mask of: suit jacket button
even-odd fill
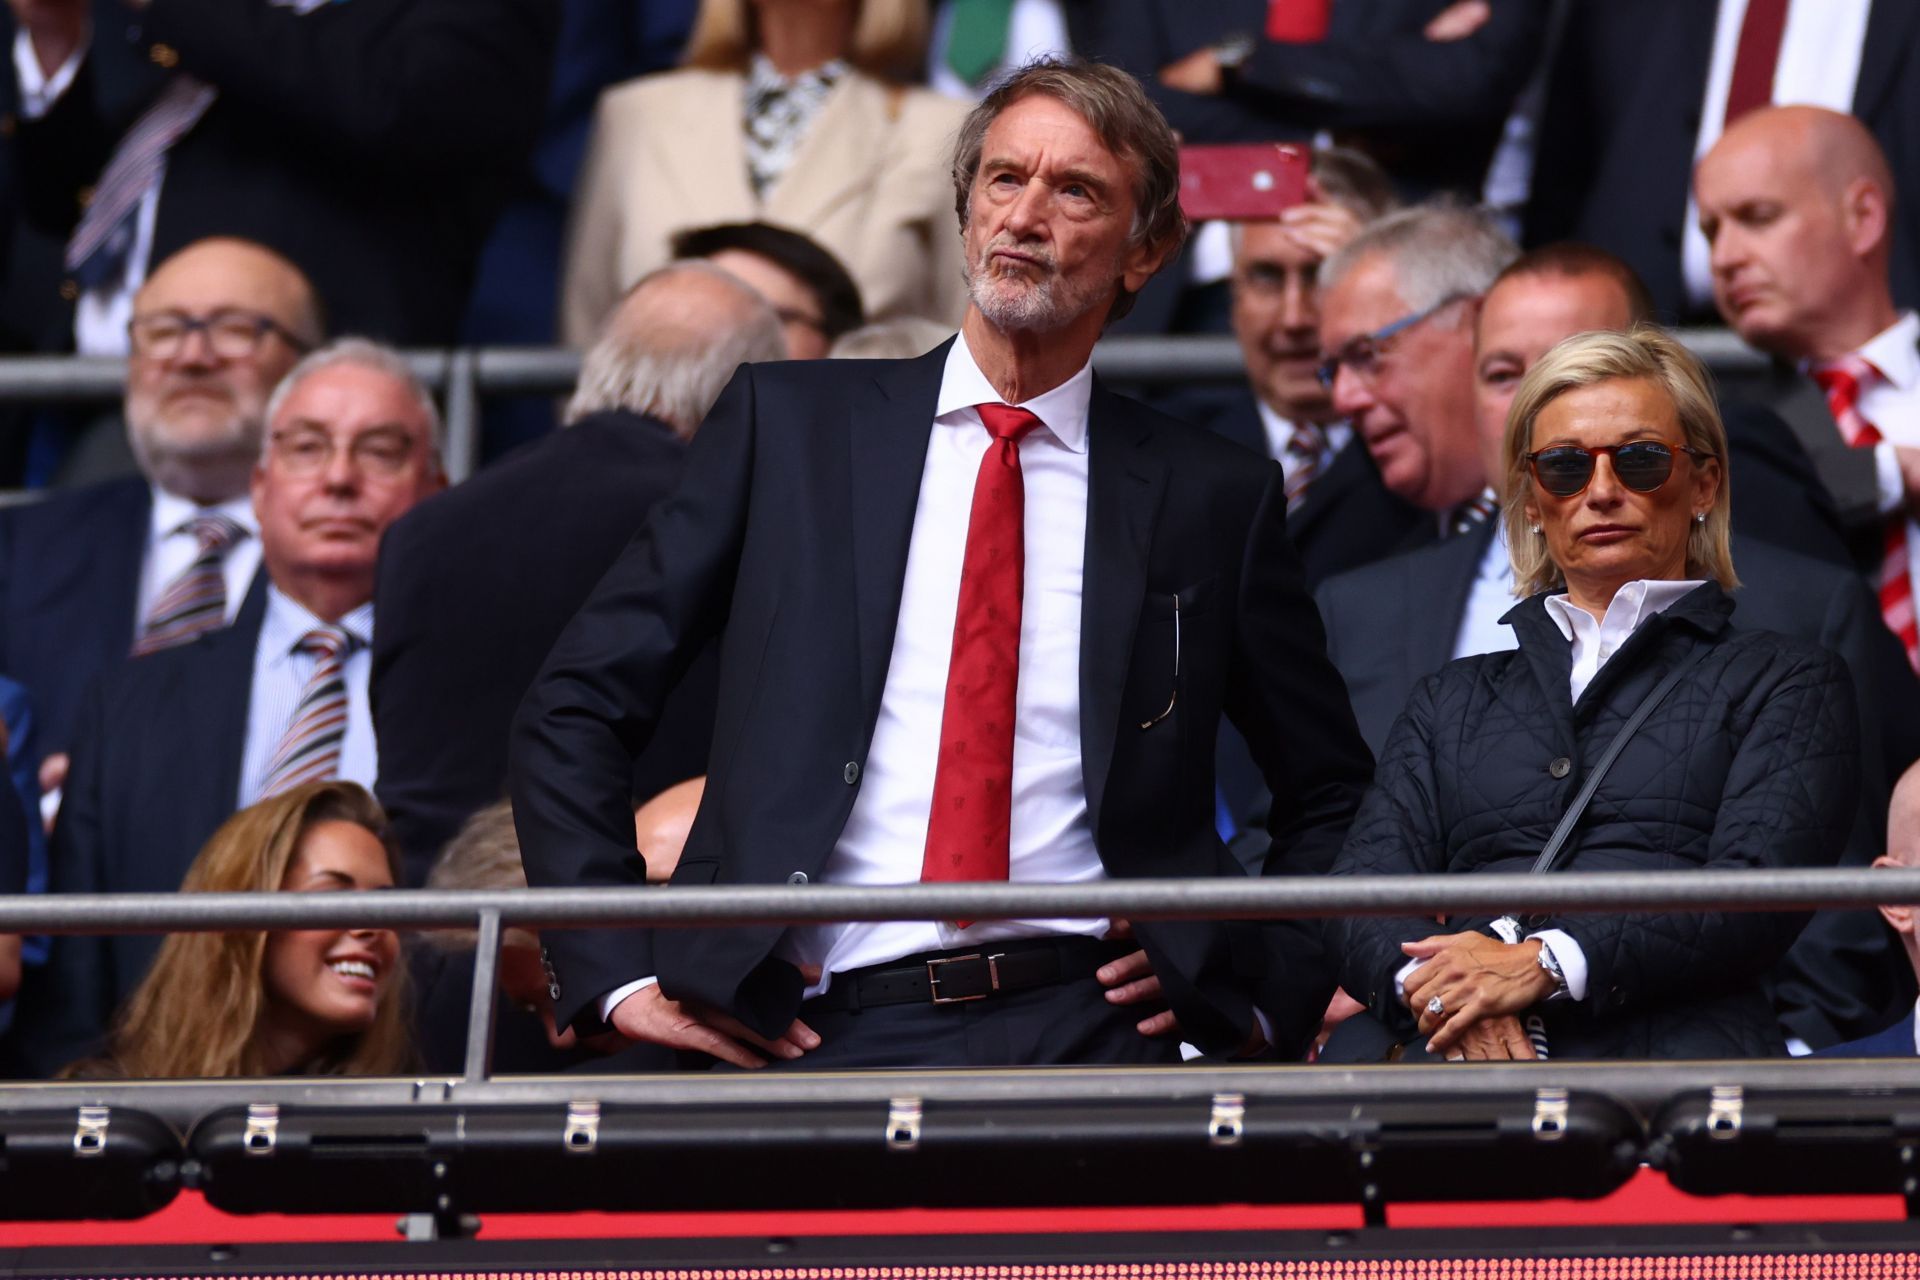
[[[1570,759],[1566,757],[1559,757],[1550,762],[1548,769],[1551,776],[1556,779],[1563,779],[1568,776],[1572,768]]]
[[[848,761],[843,768],[843,780],[849,785],[857,784],[860,774],[860,764],[856,761]]]
[[[786,878],[789,885],[805,885],[809,883],[809,878],[806,873],[799,871],[795,871]]]

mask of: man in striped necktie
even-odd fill
[[[303,782],[338,777],[370,786],[377,766],[367,694],[375,562],[384,530],[416,502],[442,487],[438,417],[430,396],[396,352],[349,338],[308,355],[275,390],[267,408],[268,429],[250,484],[264,574],[231,625],[126,664],[95,685],[74,732],[71,771],[50,857],[53,892],[167,891],[175,888],[200,846],[235,809]],[[51,1070],[78,1053],[145,971],[157,939],[62,939],[53,949],[46,985],[70,1008],[38,1012],[49,1021],[33,1030],[39,1067]]]

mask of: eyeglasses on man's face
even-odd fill
[[[1628,489],[1643,494],[1660,490],[1672,473],[1676,451],[1690,456],[1696,463],[1713,455],[1686,445],[1675,446],[1656,440],[1636,440],[1609,446],[1588,447],[1566,444],[1526,453],[1522,457],[1542,491],[1559,498],[1575,497],[1587,489],[1596,471],[1598,455],[1607,455],[1615,478]]]
[[[306,353],[308,345],[269,315],[240,308],[224,308],[198,318],[178,310],[165,310],[136,315],[128,324],[131,353],[140,358],[163,361],[178,358],[196,333],[203,334],[212,353],[222,360],[242,360],[254,357],[270,335],[277,338],[297,353]]]
[[[340,453],[342,443],[326,432],[317,428],[285,428],[270,435],[270,456],[282,470],[293,476],[310,476],[325,472]],[[416,441],[410,434],[396,428],[378,428],[358,434],[344,444],[349,459],[362,474],[382,478],[393,478],[403,473],[416,454]]]
[[[1322,360],[1316,371],[1321,385],[1331,391],[1343,365],[1360,378],[1370,381],[1378,375],[1381,361],[1393,339],[1436,315],[1451,305],[1464,300],[1469,295],[1451,294],[1424,310],[1405,316],[1369,333],[1356,335]]]

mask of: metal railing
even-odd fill
[[[881,887],[760,885],[666,888],[238,894],[121,894],[0,897],[0,933],[137,933],[307,928],[478,929],[463,1079],[475,1084],[488,1078],[501,936],[505,928],[670,927],[858,921],[1038,918],[1265,919],[1366,915],[1534,912],[1566,913],[1714,909],[1745,911],[1812,909],[1920,901],[1920,869],[1831,869],[1523,874],[1110,881],[1076,884],[917,884]]]
[[[564,348],[464,348],[416,350],[407,354],[416,374],[442,396],[446,429],[446,467],[452,480],[464,479],[475,469],[479,457],[482,403],[487,397],[513,395],[561,395],[570,391],[579,374],[580,353]],[[1104,376],[1123,384],[1182,382],[1232,382],[1245,375],[1237,343],[1229,335],[1206,336],[1114,336],[1099,343],[1094,355],[1095,368]],[[122,397],[126,362],[109,358],[30,356],[0,358],[0,403],[111,403]],[[1753,373],[1765,369],[1768,361],[1725,329],[1681,330],[1680,337],[1721,377]]]

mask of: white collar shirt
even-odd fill
[[[1477,567],[1456,636],[1452,655],[1455,659],[1517,648],[1517,638],[1511,626],[1500,621],[1514,606],[1513,575],[1504,522],[1497,512],[1490,520],[1492,535]]]
[[[1296,424],[1255,396],[1254,402],[1261,423],[1269,457],[1281,462],[1285,474],[1292,475],[1298,466],[1307,459],[1305,454],[1294,447],[1293,441]],[[1326,447],[1322,462],[1329,462],[1353,440],[1353,430],[1349,422],[1340,421],[1319,426],[1326,439]]]
[[[259,527],[250,499],[244,496],[207,508],[154,486],[151,491],[150,520],[142,561],[135,615],[135,635],[139,633],[157,601],[171,583],[187,570],[199,554],[199,543],[187,526],[198,516],[213,514],[226,516],[248,532],[228,549],[221,566],[226,595],[226,621],[230,623],[238,610],[261,562]]]
[[[1811,105],[1851,114],[1873,0],[1788,0],[1786,19],[1773,77],[1770,103],[1777,105]],[[1696,164],[1718,141],[1724,130],[1726,105],[1740,33],[1748,7],[1748,0],[1718,0],[1718,11],[1694,154]],[[1698,224],[1698,207],[1689,191],[1682,236],[1682,269],[1688,297],[1698,307],[1712,306],[1710,249]]]
[[[1705,580],[1637,580],[1624,584],[1616,591],[1602,620],[1596,620],[1585,610],[1571,603],[1564,593],[1546,597],[1545,610],[1572,646],[1571,698],[1576,703],[1601,668],[1639,626],[1703,584]]]
[[[238,804],[241,808],[258,800],[275,750],[294,718],[302,694],[318,658],[294,649],[307,632],[327,624],[269,583],[265,612],[255,650]],[[368,697],[374,612],[370,602],[353,609],[333,624],[345,630],[354,642],[343,667],[349,714],[336,776],[371,788],[377,772],[377,757]]]
[[[937,400],[916,506],[894,640],[874,732],[855,803],[821,879],[851,886],[918,882],[924,853],[974,483],[990,439],[974,405],[1002,402],[960,336],[950,348]],[[1079,658],[1088,483],[1088,418],[1093,376],[1088,364],[1062,385],[1021,405],[1042,422],[1018,444],[1025,494],[1024,577],[1010,827],[1010,879],[1015,882],[1085,883],[1106,878],[1093,840],[1083,780],[1080,735]],[[799,927],[785,935],[781,955],[799,965],[820,965],[824,976],[809,988],[809,995],[825,990],[833,974],[928,951],[1014,937],[1105,933],[1107,920],[985,921],[960,930],[948,922],[878,922]]]

